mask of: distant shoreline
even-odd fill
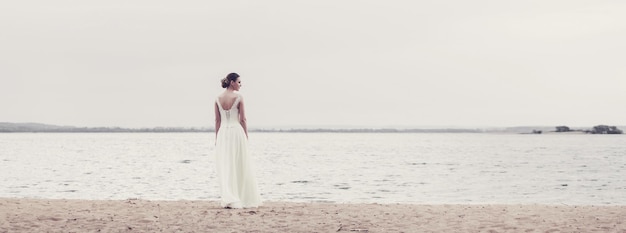
[[[210,129],[182,128],[148,128],[142,129],[114,128],[77,128],[75,129],[0,129],[0,133],[214,133],[216,129],[208,128]],[[486,133],[482,130],[460,129],[325,129],[321,129],[250,129],[249,132],[262,133]]]
[[[249,129],[250,132],[271,133],[496,133],[519,134],[585,134],[587,130],[580,128],[574,129],[564,132],[555,131],[555,127],[541,126],[522,126],[520,127],[488,128],[397,128],[383,127],[379,128],[375,127],[369,128],[321,128],[279,128],[253,128]],[[164,127],[142,128],[104,127],[86,127],[62,126],[38,123],[14,123],[0,122],[0,133],[211,133],[215,132],[215,128],[195,127]]]
[[[0,122],[0,133],[191,133],[210,133],[215,132],[215,128],[193,127],[164,127],[142,128],[103,127],[85,127],[63,126],[35,123],[12,123]],[[453,128],[433,129],[425,129],[409,128],[405,129],[385,128],[293,128],[288,129],[280,128],[250,128],[249,132],[285,133],[483,133],[484,131],[480,129],[457,129]]]

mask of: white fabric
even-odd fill
[[[222,207],[239,208],[245,208],[258,207],[261,203],[260,196],[254,174],[254,166],[248,151],[248,142],[244,131],[239,121],[239,111],[238,106],[241,96],[238,96],[230,110],[224,110],[219,101],[216,101],[218,106],[221,118],[221,124],[216,139],[216,171],[220,186],[221,200]]]

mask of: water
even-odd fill
[[[516,203],[626,205],[626,135],[558,135],[473,134],[313,133],[251,133],[250,145],[257,167],[259,186],[263,200],[281,201],[372,203],[459,203],[470,204],[489,203],[512,204]],[[214,133],[16,133],[0,135],[0,197],[62,198],[73,199],[118,199],[137,198],[163,200],[217,200],[218,196],[213,161]]]

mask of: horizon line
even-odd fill
[[[530,128],[534,127],[539,128],[555,128],[561,126],[566,126],[572,128],[579,128],[592,127],[600,125],[607,125],[621,127],[626,127],[626,125],[596,124],[591,126],[569,126],[565,124],[555,125],[527,125],[505,126],[471,126],[449,125],[377,125],[368,126],[366,125],[335,125],[322,124],[318,125],[299,125],[267,126],[269,125],[261,126],[249,127],[249,129],[262,130],[314,130],[318,129],[337,130],[371,129],[497,129]],[[95,129],[99,128],[124,129],[160,129],[164,128],[177,129],[214,129],[214,126],[137,126],[133,127],[127,126],[88,126],[62,125],[34,122],[0,122],[0,124],[4,124],[25,125],[30,124],[51,127],[74,128],[90,128]]]

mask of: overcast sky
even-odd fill
[[[219,80],[231,71],[241,74],[249,127],[334,126],[409,126],[430,127],[445,126],[468,127],[536,125],[592,126],[598,124],[623,125],[626,121],[626,1],[578,1],[570,0],[540,1],[464,0],[442,1],[289,0],[279,1],[200,1],[110,0],[104,1],[26,0],[0,2],[0,122],[36,122],[61,125],[141,127],[168,126],[198,127],[214,125],[214,97],[222,92]]]

